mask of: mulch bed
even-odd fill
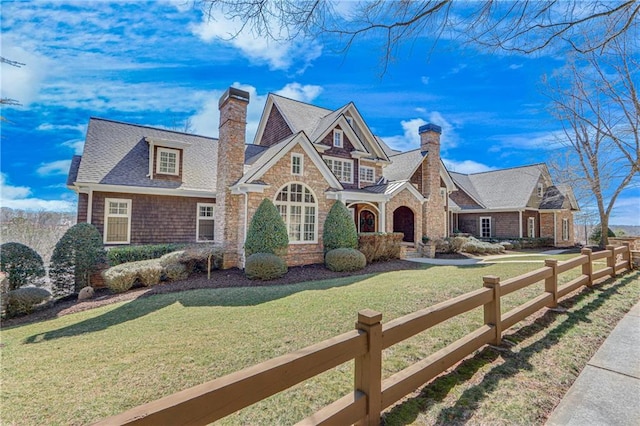
[[[136,288],[124,293],[112,293],[109,289],[103,288],[96,290],[94,298],[86,301],[69,300],[69,298],[57,301],[45,308],[37,311],[29,315],[6,320],[1,323],[3,327],[13,326],[42,321],[115,303],[153,295],[185,291],[189,290],[213,288],[277,286],[309,281],[322,280],[351,276],[380,273],[401,270],[412,270],[424,268],[423,264],[402,260],[394,260],[386,262],[381,262],[368,265],[362,270],[354,272],[334,272],[328,269],[322,264],[309,265],[289,268],[289,272],[284,277],[269,281],[249,280],[240,269],[217,270],[212,272],[210,281],[205,274],[192,275],[188,280],[165,283],[152,287]]]

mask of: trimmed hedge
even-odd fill
[[[110,248],[107,252],[107,257],[110,265],[115,266],[124,263],[159,258],[168,253],[183,249],[185,244],[172,243],[168,244],[159,244],[119,247]]]
[[[148,287],[158,284],[161,280],[163,273],[163,268],[158,259],[152,259],[134,262],[130,262],[114,266],[103,272],[103,277],[108,288],[115,292],[122,292],[131,289],[136,282]]]
[[[332,250],[340,248],[347,248],[356,249],[358,246],[358,233],[352,215],[344,204],[338,200],[332,206],[324,222],[323,237],[324,252],[326,253]]]
[[[393,259],[399,259],[401,254],[401,244],[403,237],[403,233],[360,233],[358,236],[358,250],[363,253],[366,259],[367,263],[372,263],[378,261],[385,261]]]
[[[269,280],[274,279],[284,276],[288,271],[287,266],[283,259],[272,253],[254,253],[247,258],[245,264],[245,273],[248,279]]]
[[[106,254],[100,233],[95,226],[87,223],[78,223],[67,230],[56,245],[51,258],[50,276],[54,296],[64,296],[77,292],[84,287],[90,285],[90,275],[97,270],[99,265],[103,264],[106,259]]]
[[[8,274],[9,290],[14,290],[26,285],[34,285],[38,287],[44,284],[45,271],[43,261],[40,255],[33,249],[23,244],[15,242],[9,242],[0,245],[0,270]]]
[[[473,237],[468,237],[466,242],[461,246],[461,251],[473,254],[496,254],[500,253],[504,251],[504,246],[481,241]]]
[[[331,270],[337,272],[345,272],[361,270],[366,266],[367,262],[365,255],[356,249],[350,248],[340,248],[334,249],[326,253],[325,258],[325,265]]]
[[[15,316],[28,314],[32,312],[36,306],[48,301],[51,297],[51,293],[43,288],[33,287],[22,287],[9,292],[7,295],[6,308],[6,316],[10,318]]]
[[[261,203],[252,218],[247,233],[245,244],[245,253],[248,257],[256,253],[268,253],[280,255],[285,253],[289,242],[287,228],[278,210],[275,206],[269,199],[265,198]]]

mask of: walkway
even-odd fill
[[[540,263],[542,260],[516,260],[520,257],[543,256],[550,256],[563,253],[567,250],[559,249],[554,249],[536,253],[510,254],[503,254],[481,257],[477,257],[465,259],[437,259],[417,257],[418,258],[407,258],[404,260],[420,263],[435,265],[449,265],[458,266],[493,263],[498,260],[502,263],[507,263],[511,262],[518,263]]]
[[[640,425],[640,301],[625,315],[589,362],[551,415],[546,424],[550,426],[564,425],[571,426],[594,425],[621,426]]]

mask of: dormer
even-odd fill
[[[164,139],[145,137],[145,141],[149,144],[149,172],[148,177],[152,180],[156,179],[182,182],[183,174],[183,169],[185,150],[192,144],[188,142]]]

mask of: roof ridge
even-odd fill
[[[336,110],[333,110],[313,104],[284,96],[277,94],[273,92],[270,92],[269,95],[270,95],[301,104],[314,107],[316,108],[325,110],[330,112],[334,112]]]
[[[122,121],[110,119],[100,117],[90,116],[90,120],[96,120],[108,122],[136,127],[149,129],[167,132],[189,136],[198,137],[217,141],[220,139],[207,136],[191,133],[182,132],[174,130],[146,125],[143,125],[134,123],[130,123]]]
[[[407,151],[402,151],[396,154],[392,155],[389,156],[390,159],[399,155],[407,154],[418,150],[422,151],[422,148],[420,147]],[[426,149],[425,152],[428,152]],[[394,148],[389,147],[392,149]]]
[[[527,165],[515,166],[493,170],[489,170],[480,172],[465,174],[456,172],[452,172],[455,173],[462,174],[468,176],[477,175],[481,174],[492,173],[511,170],[515,169],[531,167],[540,166],[545,166],[546,168],[546,163],[542,162],[530,164]]]

